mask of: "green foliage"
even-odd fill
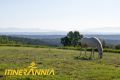
[[[78,44],[79,40],[84,36],[82,35],[77,31],[73,31],[75,32],[71,31],[69,32],[68,32],[67,36],[66,36],[62,38],[61,39],[61,43],[65,46],[74,46],[74,47],[78,45],[79,43]]]
[[[65,46],[70,46],[71,44],[70,38],[68,38],[67,36],[63,38],[61,38],[61,43]]]

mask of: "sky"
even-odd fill
[[[20,31],[36,32],[53,31],[66,31],[77,30],[77,31],[89,33],[89,32],[105,33],[120,33],[120,0],[0,0],[0,31]]]

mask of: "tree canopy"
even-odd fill
[[[73,31],[75,32],[71,31],[69,32],[68,32],[66,36],[62,38],[61,39],[61,43],[65,46],[74,46],[74,47],[78,45],[79,44],[78,41],[84,36],[78,32],[80,31]]]

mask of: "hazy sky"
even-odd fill
[[[120,32],[120,0],[0,0],[0,31],[42,31],[63,31],[78,30],[82,32]]]

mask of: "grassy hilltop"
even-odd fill
[[[96,60],[88,60],[82,57],[83,56],[79,57],[78,58],[80,51],[72,50],[67,50],[52,48],[41,48],[23,47],[5,47],[1,46],[0,49],[0,80],[120,80],[120,54],[115,53],[106,53],[104,52],[103,58],[104,59],[100,60],[97,59],[98,55],[99,54],[95,53]],[[40,68],[54,68],[55,72],[55,75],[45,76],[3,76],[4,72],[5,69],[16,68],[24,68],[29,66],[32,61],[34,61],[37,63],[37,67]],[[88,52],[87,56],[91,55],[89,53],[91,52]]]

